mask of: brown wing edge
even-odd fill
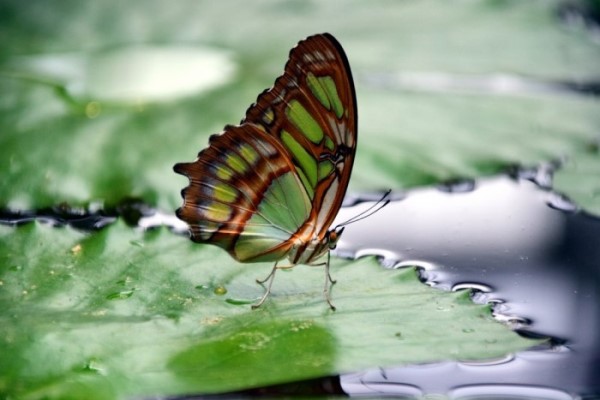
[[[271,87],[264,90],[258,95],[254,103],[250,105],[246,111],[245,115],[247,115],[249,110],[257,106],[264,94],[273,90],[284,76],[286,71],[290,69],[290,65],[294,52],[306,42],[320,37],[326,39],[335,49],[343,63],[344,69],[347,73],[349,86],[354,107],[354,125],[356,129],[358,126],[357,103],[356,94],[353,77],[348,59],[346,54],[338,40],[330,33],[325,32],[319,34],[311,35],[300,41],[288,52],[288,60],[284,67],[284,73],[279,76]],[[246,117],[241,120],[240,124],[247,122]]]
[[[351,94],[351,98],[354,108],[354,129],[355,143],[349,168],[348,181],[349,182],[351,178],[358,140],[358,108],[353,76],[347,56],[344,50],[338,40],[334,36],[326,32],[321,34],[324,37],[335,47],[343,63],[348,79],[348,83]],[[340,191],[340,196],[341,200],[338,204],[334,204],[336,216],[345,197],[348,185],[347,183]]]

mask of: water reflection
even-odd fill
[[[600,393],[600,348],[596,339],[600,330],[598,305],[599,299],[600,222],[580,214],[558,210],[547,205],[556,203],[556,194],[540,188],[530,181],[501,177],[478,181],[472,191],[451,193],[437,189],[421,189],[408,192],[404,200],[394,202],[373,216],[348,227],[339,244],[339,253],[345,255],[379,254],[388,266],[417,265],[424,267],[424,276],[432,285],[449,290],[467,286],[479,289],[478,300],[496,304],[495,312],[500,320],[516,321],[513,326],[525,332],[550,336],[566,345],[518,353],[510,362],[479,364],[454,362],[376,370],[342,377],[342,386],[351,394],[381,394],[410,395],[403,389],[408,385],[417,387],[425,393],[446,393],[455,398],[496,398],[500,395],[552,399],[573,398],[569,393]],[[343,221],[367,208],[369,203],[341,209],[338,221]]]
[[[562,241],[560,225],[564,223],[561,215],[544,206],[548,193],[539,190],[529,181],[513,181],[507,177],[489,181],[479,181],[475,190],[468,192],[449,192],[433,189],[420,189],[409,192],[405,200],[390,204],[386,208],[365,220],[358,223],[342,237],[339,249],[343,251],[382,247],[394,251],[400,260],[426,258],[430,261],[451,264],[458,259],[463,264],[466,258],[469,265],[480,267],[479,258],[484,257],[512,258],[512,262],[505,267],[518,267],[525,257],[543,256],[551,248]],[[342,209],[337,221],[343,221],[367,208],[369,203]]]

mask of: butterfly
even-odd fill
[[[175,214],[189,225],[191,238],[194,242],[214,244],[224,249],[236,260],[244,263],[274,261],[274,266],[269,275],[258,283],[269,282],[263,296],[252,308],[262,305],[270,293],[276,270],[299,265],[324,266],[326,274],[324,296],[331,309],[335,310],[330,297],[330,284],[335,283],[329,272],[330,250],[334,249],[344,229],[343,225],[330,228],[341,206],[351,174],[357,143],[357,121],[356,98],[352,76],[347,58],[339,42],[331,34],[323,33],[303,39],[291,50],[283,74],[276,79],[274,85],[260,94],[239,125],[227,125],[222,132],[211,136],[208,147],[200,151],[195,162],[175,164],[174,171],[189,178],[189,186],[182,190],[183,205]],[[290,261],[288,265],[278,265],[285,257]]]

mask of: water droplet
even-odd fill
[[[530,181],[536,184],[540,187],[549,189],[552,187],[553,175],[554,172],[558,166],[556,163],[551,162],[549,163],[543,163],[538,166],[534,168],[519,168],[516,172],[510,175],[517,178]]]
[[[471,299],[475,304],[479,304],[483,305],[488,304],[496,304],[497,300],[491,298],[489,293],[486,293],[481,291],[475,290],[476,291],[472,292]]]
[[[220,285],[216,287],[215,288],[213,292],[215,293],[213,294],[220,295],[225,295],[227,293],[227,289],[224,286]]]
[[[21,271],[24,268],[20,265],[14,265],[10,267],[9,266],[9,270],[15,272]]]
[[[495,319],[509,326],[513,330],[521,329],[531,324],[531,321],[525,318],[522,318],[517,316],[507,315],[499,313],[494,313]]]
[[[461,330],[465,333],[472,333],[476,331],[472,328],[464,328]]]
[[[464,283],[458,283],[453,286],[451,290],[455,292],[457,291],[469,289],[486,293],[488,293],[492,291],[491,287],[488,286],[483,284],[467,282],[462,282]]]
[[[88,118],[93,119],[99,116],[102,110],[102,107],[100,102],[96,101],[91,101],[86,104],[85,109],[85,113]]]
[[[144,243],[140,241],[136,240],[131,240],[129,243],[134,246],[140,247],[144,247]]]
[[[555,209],[566,212],[575,212],[578,208],[578,206],[565,196],[561,194],[554,192],[549,192],[548,196],[546,201],[548,206]]]
[[[195,289],[200,290],[205,290],[209,288],[207,285],[201,285],[203,284],[195,286]]]

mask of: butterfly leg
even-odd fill
[[[333,304],[331,298],[331,285],[335,284],[337,282],[336,281],[332,279],[330,272],[330,254],[328,251],[327,256],[327,260],[325,266],[325,274],[326,276],[324,288],[324,295],[326,300],[332,311],[336,311],[336,307]]]
[[[334,284],[338,281],[333,279],[330,273],[330,267],[329,269],[330,261],[330,252],[328,252],[327,255],[326,270],[327,278],[331,284]]]
[[[271,271],[267,277],[261,280],[256,278],[256,282],[262,285],[263,284],[268,281],[267,287],[264,294],[263,295],[259,301],[251,306],[252,309],[256,309],[260,307],[265,301],[269,295],[270,293],[275,274],[278,268],[278,262],[276,262],[273,267]]]
[[[256,279],[256,282],[260,284],[264,284],[267,280],[271,279],[274,276],[277,269],[277,266],[278,262],[276,262],[271,271],[264,279]]]
[[[265,301],[269,295],[271,291],[272,283],[273,283],[275,274],[278,269],[289,269],[294,267],[295,265],[278,266],[278,262],[276,262],[268,276],[262,280],[258,279],[255,281],[261,285],[268,281],[267,288],[264,294],[260,300],[256,304],[252,305],[252,309],[256,309],[260,307]]]
[[[327,260],[324,262],[312,264],[307,264],[310,266],[325,266],[325,276],[324,295],[327,302],[331,309],[335,312],[336,308],[332,303],[330,292],[330,286],[336,283],[337,281],[333,279],[330,273],[330,252],[327,252]]]

